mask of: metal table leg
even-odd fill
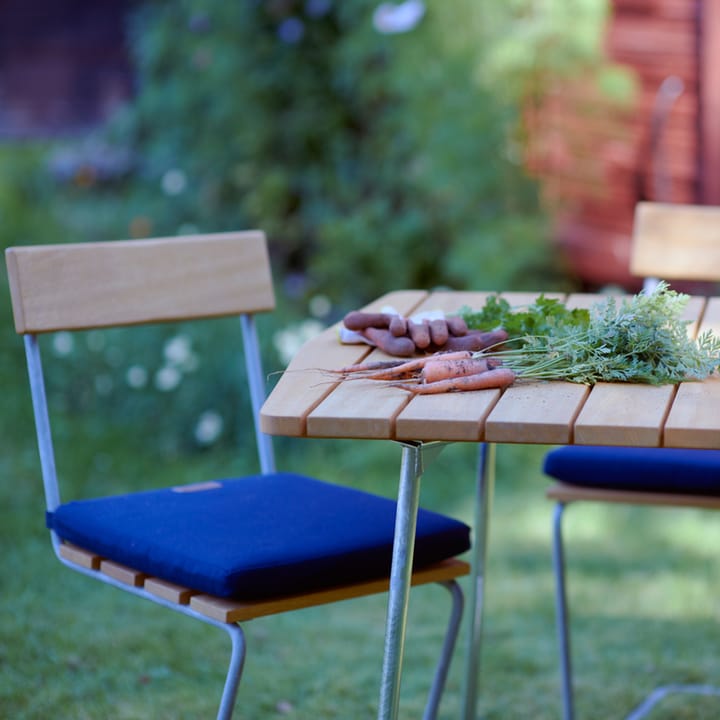
[[[482,443],[480,447],[479,455],[474,520],[474,540],[472,552],[471,592],[470,601],[471,614],[469,620],[465,683],[463,695],[464,701],[462,719],[467,720],[476,720],[481,645],[482,641],[482,628],[489,516],[495,479],[495,444]]]
[[[421,443],[403,443],[402,460],[399,487],[389,594],[378,720],[396,720],[399,708],[400,685],[411,577],[420,489],[420,480],[423,471]]]

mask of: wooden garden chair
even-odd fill
[[[255,428],[261,473],[249,477],[199,478],[197,484],[154,488],[151,477],[144,491],[103,497],[102,489],[93,497],[63,503],[59,489],[41,361],[39,335],[51,332],[203,319],[239,315],[254,422],[266,389],[253,315],[272,310],[275,302],[265,236],[257,231],[127,241],[12,247],[6,253],[16,331],[24,336],[52,547],[61,563],[82,574],[229,632],[232,651],[217,718],[231,718],[246,654],[241,622],[260,617],[382,592],[388,589],[396,504],[391,500],[334,483],[276,470],[270,438]],[[453,519],[422,509],[419,515],[413,583],[439,583],[451,592],[451,613],[425,712],[426,719],[436,716],[460,622],[463,600],[456,578],[469,572],[468,564],[455,557],[469,548],[469,527]]]
[[[559,639],[564,720],[575,718],[568,602],[566,588],[566,570],[562,528],[563,512],[568,505],[581,502],[622,503],[636,505],[720,509],[720,451],[623,447],[600,447],[575,445],[554,449],[545,457],[544,472],[556,480],[547,490],[547,497],[556,502],[553,524],[553,556],[556,579],[556,610]],[[658,278],[703,281],[720,281],[720,208],[643,202],[636,209],[631,257],[631,272],[646,279],[645,286],[650,291]],[[644,717],[667,693],[687,691],[720,694],[720,690],[707,686],[668,685],[657,689],[627,719],[634,720]]]

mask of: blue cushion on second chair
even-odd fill
[[[720,451],[683,449],[588,446],[565,446],[548,452],[544,464],[545,473],[560,481],[581,486],[644,492],[703,495],[720,495]]]
[[[66,503],[48,515],[48,524],[60,537],[90,551],[153,576],[217,596],[250,599],[298,593],[351,582],[358,582],[383,576],[389,573],[393,543],[396,503],[384,497],[290,473],[278,473]],[[427,510],[419,510],[414,564],[417,568],[464,552],[470,547],[470,528],[462,522]]]

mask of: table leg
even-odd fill
[[[413,557],[420,489],[420,480],[423,471],[421,443],[403,443],[402,460],[399,487],[386,626],[385,645],[378,720],[396,720],[399,708],[400,685]]]
[[[466,720],[476,720],[482,629],[489,515],[495,479],[495,444],[482,443],[479,453],[474,521],[474,541],[472,551],[471,594],[470,601],[471,615],[469,619],[465,685],[463,694],[464,702],[462,718]]]

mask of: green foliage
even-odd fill
[[[509,301],[498,295],[492,295],[488,297],[483,307],[477,311],[466,307],[461,309],[460,314],[471,329],[490,330],[501,327],[507,331],[510,339],[530,335],[545,335],[553,333],[558,327],[578,325],[586,327],[589,321],[589,311],[581,308],[568,309],[562,301],[541,295],[525,309],[519,309],[510,305]]]
[[[540,315],[548,308],[547,322],[539,321],[530,313],[528,328],[536,325],[537,334],[513,336],[518,348],[493,352],[522,377],[529,378],[562,379],[574,382],[592,384],[602,381],[640,382],[660,385],[705,378],[720,366],[720,339],[708,330],[695,341],[687,333],[688,321],[683,320],[682,313],[690,297],[670,290],[666,283],[660,282],[652,292],[639,294],[618,303],[612,295],[593,306],[588,314],[574,315],[565,311],[560,304],[540,298],[536,304]],[[497,314],[498,303],[491,298],[490,313]],[[522,330],[522,322],[515,330]]]

